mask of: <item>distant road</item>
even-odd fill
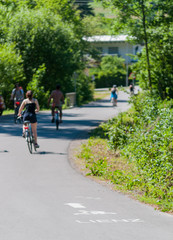
[[[118,102],[118,107],[114,109],[108,99],[102,100],[97,102],[93,102],[83,107],[70,109],[64,111],[63,123],[60,127],[59,131],[55,131],[55,125],[51,123],[51,117],[50,112],[41,112],[38,116],[38,132],[40,148],[36,154],[29,154],[25,141],[21,136],[21,125],[14,125],[12,116],[3,116],[0,119],[0,217],[0,240],[173,240],[173,216],[155,211],[153,207],[148,206],[138,202],[120,193],[112,191],[108,188],[97,183],[81,175],[72,168],[69,162],[68,150],[71,142],[75,139],[82,138],[89,129],[125,110],[129,108],[127,94],[120,92]]]
[[[96,88],[95,91],[109,91],[109,88]]]

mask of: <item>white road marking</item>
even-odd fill
[[[82,224],[86,224],[95,223],[93,224],[99,223],[103,223],[101,224],[106,223],[110,224],[115,223],[141,223],[145,222],[139,219],[98,219],[96,220],[90,220],[86,221],[76,220],[76,223]]]
[[[97,211],[93,211],[79,210],[79,212],[78,213],[74,213],[74,215],[114,215],[118,213],[111,212]]]
[[[144,221],[140,219],[126,219],[122,218],[124,219],[100,219],[78,220],[80,219],[74,221],[77,223],[82,224],[107,224],[124,223],[143,223]],[[79,210],[77,211],[79,212],[72,214],[76,216],[82,215],[86,216],[90,215],[94,216],[93,215],[112,215],[118,214],[114,212],[96,211],[97,210],[91,211],[83,210]],[[87,208],[80,203],[67,203],[63,205],[66,205],[76,209],[82,209]]]
[[[67,205],[74,208],[87,208],[79,203],[67,203],[64,205]]]

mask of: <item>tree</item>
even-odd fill
[[[130,36],[134,36],[141,40],[141,39],[145,42],[146,52],[146,57],[148,73],[149,88],[152,89],[151,77],[150,68],[150,61],[148,47],[148,38],[147,34],[146,17],[146,11],[147,13],[150,7],[146,4],[147,0],[144,2],[144,0],[127,0],[129,1],[123,0],[121,1],[117,0],[113,0],[109,3],[113,6],[111,7],[116,7],[117,11],[118,19],[118,23],[122,23],[118,26],[122,28],[124,28],[124,24],[126,26],[126,30],[130,32]],[[137,26],[138,30],[138,33],[134,32],[134,31]],[[103,0],[103,4],[107,4],[107,2]]]
[[[80,1],[73,1],[74,3],[74,7],[76,4],[77,9],[81,12],[80,13],[81,18],[84,18],[86,16],[94,16],[94,12],[92,7],[91,7],[89,3],[91,1],[87,1],[81,0],[83,1],[78,0]]]
[[[119,86],[122,85],[124,86],[125,84],[125,76],[126,72],[125,67],[125,61],[124,59],[117,56],[106,56],[104,57],[103,57],[100,64],[98,68],[93,68],[95,69],[91,70],[90,75],[94,75],[95,77],[95,83],[97,88],[106,87],[110,87],[115,84]]]
[[[31,81],[34,72],[32,70],[37,69],[43,64],[45,64],[46,70],[45,74],[42,80],[41,84],[45,86],[46,91],[54,88],[56,83],[57,82],[61,82],[63,90],[67,90],[67,86],[66,81],[70,81],[70,78],[74,71],[79,67],[80,58],[80,54],[79,42],[74,38],[73,33],[65,24],[61,23],[60,19],[56,16],[50,12],[45,9],[38,10],[20,10],[11,18],[8,31],[7,38],[7,42],[16,42],[16,48],[20,51],[23,61],[24,71],[26,78],[25,86]]]
[[[142,65],[148,70],[148,75],[146,79],[146,69],[140,66],[141,71],[138,71],[138,75],[143,74],[139,78],[143,75],[148,82],[144,85],[151,89],[153,88],[159,93],[162,98],[164,98],[168,95],[173,97],[173,89],[172,84],[170,84],[173,80],[173,71],[172,67],[170,63],[172,59],[171,55],[173,46],[172,43],[173,34],[171,30],[173,22],[173,6],[171,2],[167,0],[153,0],[152,2],[147,0],[121,0],[123,1],[114,0],[106,1],[102,0],[103,4],[108,5],[115,9],[117,13],[118,18],[115,24],[115,29],[121,31],[126,31],[129,35],[134,37],[134,41],[140,43],[145,42],[145,49],[146,53],[143,52],[142,62],[144,63],[144,55],[145,57],[146,64]],[[169,91],[166,89],[169,88]]]
[[[97,16],[87,16],[82,20],[85,28],[85,36],[102,35],[111,35],[111,26],[113,25],[113,21],[112,19],[104,18],[106,17],[99,15],[95,15]]]
[[[51,0],[47,1],[39,0],[23,0],[25,1],[17,0],[0,1],[0,43],[13,44],[17,53],[21,56],[21,60],[23,65],[23,74],[26,80],[22,83],[25,91],[28,86],[42,91],[44,89],[45,93],[55,88],[56,83],[60,83],[64,92],[72,91],[74,88],[72,77],[75,70],[84,69],[83,55],[86,48],[86,43],[82,38],[84,34],[83,25],[78,12],[68,0]],[[44,65],[46,69],[43,71],[39,69]],[[40,71],[43,73],[40,75]]]
[[[41,81],[44,76],[46,69],[44,64],[37,69],[35,69],[35,74],[34,72],[32,80],[28,83],[27,90],[31,90],[33,93],[35,98],[37,98],[39,103],[40,107],[47,107],[47,104],[49,95],[49,91],[45,92],[45,89],[43,85],[41,85]]]
[[[22,59],[19,53],[15,49],[15,45],[13,44],[2,44],[4,45],[0,45],[0,91],[2,92],[6,105],[9,106],[10,95],[15,83],[17,82],[21,83],[24,80],[23,63]]]

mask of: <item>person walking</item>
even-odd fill
[[[38,148],[39,148],[39,146],[37,142],[37,121],[36,112],[39,112],[40,109],[39,104],[37,99],[33,98],[33,94],[31,90],[28,90],[26,94],[26,99],[24,99],[19,109],[18,116],[21,116],[22,111],[25,107],[25,111],[23,117],[23,121],[29,121],[31,122],[31,126],[33,134],[35,141],[35,147]],[[22,136],[25,137],[25,131],[24,129],[25,125],[23,125],[23,132]]]
[[[134,86],[132,82],[129,87],[131,97],[133,94],[134,96]]]
[[[56,87],[56,89],[52,91],[50,96],[48,100],[48,105],[50,105],[51,98],[52,100],[53,98],[53,102],[51,107],[52,113],[52,118],[51,122],[53,123],[55,120],[55,108],[57,108],[59,110],[60,114],[60,123],[62,123],[62,104],[64,104],[64,96],[60,89],[61,89],[61,88],[60,84],[57,84]]]
[[[118,89],[116,85],[113,85],[113,87],[111,89],[110,101],[112,102],[113,106],[117,106],[118,91]]]

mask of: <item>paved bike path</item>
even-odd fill
[[[13,124],[12,117],[3,116],[0,120],[0,188],[1,192],[0,199],[0,240],[90,240],[155,240],[173,240],[173,216],[156,211],[151,207],[140,203],[120,193],[112,191],[110,189],[84,177],[73,169],[69,163],[68,158],[68,149],[71,141],[79,137],[82,138],[89,128],[94,126],[120,112],[125,110],[129,107],[127,101],[128,96],[124,93],[120,92],[118,106],[117,108],[113,108],[108,100],[99,101],[79,108],[70,109],[64,111],[64,120],[59,131],[55,131],[55,125],[50,123],[51,117],[49,112],[43,112],[38,115],[39,124],[38,131],[40,148],[36,154],[29,154],[25,141],[21,136],[21,125],[17,125]]]

